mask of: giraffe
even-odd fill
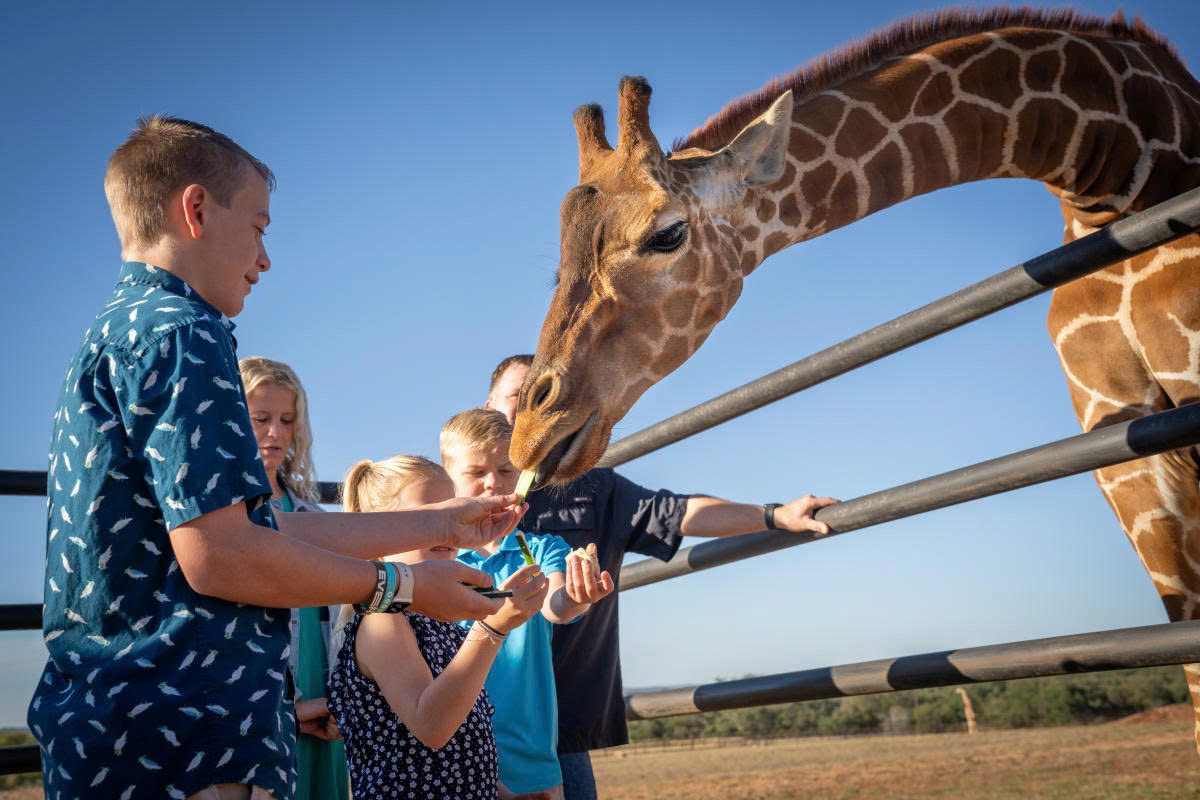
[[[664,155],[649,126],[649,83],[626,76],[619,85],[617,147],[609,146],[599,105],[581,106],[574,114],[580,157],[580,183],[564,198],[558,281],[518,407],[510,457],[519,468],[540,466],[539,481],[564,482],[588,470],[601,458],[614,425],[645,390],[689,358],[738,299],[744,279],[769,255],[914,196],[968,181],[1007,177],[1041,180],[1060,201],[1067,243],[1200,184],[1200,87],[1163,37],[1118,13],[1110,20],[1025,9],[996,9],[977,13],[947,12],[896,24],[732,103]],[[1200,400],[1200,236],[1191,235],[1055,290],[1047,322],[1081,427],[1088,430]],[[1096,479],[1158,591],[1171,620],[1200,618],[1200,493],[1196,447],[1097,470]],[[1200,664],[1184,667],[1197,714],[1195,739],[1200,750]]]

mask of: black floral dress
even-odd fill
[[[345,740],[353,797],[357,800],[496,800],[498,759],[491,722],[494,709],[482,690],[465,720],[444,747],[434,750],[421,743],[393,712],[376,682],[360,673],[355,656],[355,641],[362,616],[357,614],[346,627],[346,636],[328,683],[328,705]],[[440,622],[413,612],[403,612],[414,632],[421,652],[435,678],[447,667],[467,635],[465,629],[453,624]]]

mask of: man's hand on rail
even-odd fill
[[[778,507],[774,511],[774,522],[778,529],[791,532],[810,532],[822,535],[829,534],[829,527],[824,523],[816,520],[813,515],[819,508],[836,503],[836,499],[825,497],[816,497],[809,494]]]

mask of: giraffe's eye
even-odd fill
[[[652,234],[643,246],[643,250],[649,252],[670,253],[679,249],[686,241],[689,227],[688,222],[682,220],[672,224],[667,227]]]

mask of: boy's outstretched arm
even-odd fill
[[[468,549],[476,549],[513,530],[528,505],[515,506],[516,494],[492,497],[459,497],[438,503],[406,510],[390,512],[316,514],[306,513],[275,513],[280,531],[291,537],[332,552],[357,558],[372,558],[433,545],[444,545]]]
[[[207,513],[177,527],[169,533],[172,549],[185,577],[196,592],[236,602],[279,608],[287,608],[365,602],[371,597],[375,584],[375,569],[368,561],[337,554],[249,521],[241,503]],[[500,609],[500,600],[486,598],[463,586],[462,582],[489,587],[493,582],[490,575],[454,561],[432,561],[414,565],[414,610],[442,620],[480,619]],[[308,514],[313,518],[333,517],[337,514]]]

